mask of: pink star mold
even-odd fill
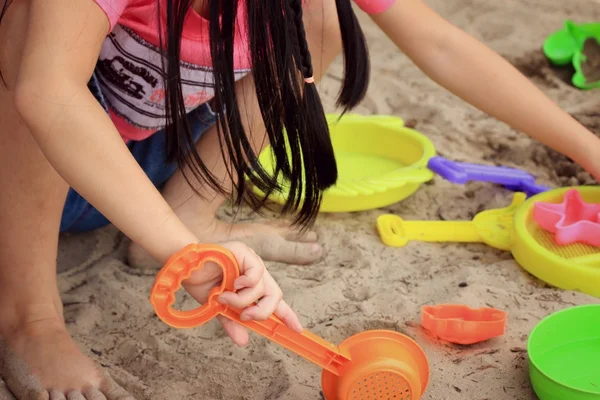
[[[533,217],[536,223],[544,229],[555,234],[555,240],[558,245],[566,245],[576,243],[584,243],[593,246],[600,247],[600,204],[590,203],[586,203],[578,190],[572,189],[565,193],[562,203],[557,204],[553,203],[537,202],[534,207],[533,213]]]

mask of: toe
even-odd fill
[[[102,386],[102,390],[107,400],[135,400],[135,398],[119,385],[106,373],[106,377],[104,381]]]
[[[323,255],[323,248],[317,243],[308,243],[286,240],[278,235],[262,235],[247,239],[246,244],[252,248],[265,260],[293,264],[306,265],[317,261],[321,259]]]
[[[71,391],[67,396],[67,400],[86,400],[82,393],[81,393],[77,391]]]
[[[312,243],[317,242],[318,236],[316,232],[312,231],[304,232],[296,231],[292,231],[284,235],[285,239],[291,241],[307,243]]]
[[[94,388],[84,391],[84,395],[87,400],[107,400],[105,395],[98,390]]]
[[[135,400],[135,398],[124,389],[121,386],[114,388],[108,392],[107,391],[106,396],[107,400]]]
[[[15,400],[15,398],[6,386],[6,385],[3,380],[0,380],[0,400]]]
[[[49,396],[50,400],[66,400],[66,398],[64,394],[60,391],[56,390],[51,390],[49,394]]]
[[[40,383],[30,372],[28,367],[21,361],[12,355],[7,355],[5,362],[5,368],[3,372],[7,387],[9,387],[15,398],[22,400],[49,400],[49,393],[42,387]]]

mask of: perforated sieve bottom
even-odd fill
[[[355,382],[351,387],[349,400],[412,400],[411,391],[406,381],[402,376],[392,372],[377,372],[367,376],[363,379]]]

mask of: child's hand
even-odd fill
[[[282,298],[282,291],[268,271],[260,257],[251,249],[243,243],[235,242],[220,244],[231,251],[238,261],[240,273],[234,284],[237,292],[225,292],[219,298],[220,302],[242,310],[241,320],[265,320],[273,314],[282,319],[289,328],[298,332],[303,330],[297,316]],[[211,289],[220,284],[222,279],[222,270],[218,266],[207,264],[203,269],[193,273],[190,278],[183,282],[184,288],[201,304],[206,302]],[[246,329],[240,325],[220,315],[219,320],[234,343],[242,346],[247,344],[249,339]]]

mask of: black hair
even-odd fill
[[[217,116],[222,155],[226,161],[229,176],[234,180],[234,203],[239,206],[246,198],[256,211],[264,205],[269,194],[282,189],[280,181],[287,181],[289,195],[281,213],[295,213],[294,223],[307,227],[315,220],[322,200],[323,191],[335,184],[337,177],[336,161],[322,104],[314,82],[312,62],[303,22],[303,0],[209,0],[209,15],[210,49],[212,58],[215,96],[211,104]],[[189,170],[192,175],[184,177],[193,188],[192,178],[225,194],[223,188],[197,153],[185,107],[180,76],[180,63],[181,41],[185,21],[194,0],[159,0],[158,10],[165,6],[167,11],[166,25],[159,28],[165,78],[166,148],[169,161],[176,162],[183,171]],[[251,69],[261,113],[274,155],[274,174],[270,174],[261,167],[242,122],[235,89],[234,60],[234,38],[244,34],[249,45]],[[352,7],[351,0],[335,0],[338,14],[345,59],[345,75],[337,103],[345,112],[358,104],[366,93],[369,77],[369,62],[366,41]],[[239,7],[245,7],[248,22],[246,33],[235,30]],[[267,196],[257,196],[248,193],[246,177]],[[3,15],[11,0],[7,0],[2,10]]]

